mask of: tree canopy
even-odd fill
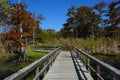
[[[0,16],[1,14],[0,21],[0,25],[1,25],[3,30],[2,37],[2,42],[5,47],[7,52],[12,53],[10,52],[14,52],[14,50],[16,50],[21,54],[24,55],[22,57],[21,55],[22,59],[24,56],[25,55],[23,54],[22,53],[22,49],[25,48],[27,41],[26,42],[27,38],[28,37],[32,37],[33,35],[33,28],[38,28],[40,23],[43,18],[41,15],[32,14],[34,13],[28,11],[26,5],[24,3],[20,3],[12,4],[9,2],[5,0],[1,0],[0,3]],[[9,48],[11,49],[8,49]]]
[[[117,2],[112,2],[109,4],[107,4],[103,2],[96,4],[92,7],[84,6],[77,7],[73,6],[70,8],[69,8],[67,13],[68,19],[65,21],[68,21],[64,24],[62,25],[64,26],[61,30],[61,36],[66,37],[72,37],[70,36],[77,38],[81,38],[85,39],[90,38],[96,39],[105,36],[103,37],[119,38],[120,32],[120,8],[119,4],[120,6],[120,1],[115,1]]]

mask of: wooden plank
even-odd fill
[[[58,56],[53,65],[45,76],[43,80],[78,80],[78,77],[76,72],[75,69],[71,56],[72,55],[68,52],[62,52],[64,51],[60,52],[59,56]]]
[[[81,80],[94,80],[90,74],[90,73],[85,67],[82,62],[78,59],[75,61],[76,66],[77,64],[77,69],[79,69],[80,79]]]

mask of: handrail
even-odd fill
[[[36,52],[47,52],[48,53],[55,49],[59,47],[60,46],[33,46],[33,51]]]
[[[39,48],[46,49],[54,49],[59,47],[61,46],[33,46],[33,49],[37,48],[38,50],[38,48],[41,49]]]
[[[57,53],[59,53],[60,49],[60,47],[56,49],[43,57],[36,61],[27,66],[15,73],[11,75],[4,79],[5,80],[21,80],[22,79],[32,71],[38,67],[39,67],[40,64],[44,62],[44,61],[52,56]]]
[[[40,75],[44,72],[46,68],[50,65],[55,58],[56,58],[57,54],[44,66],[44,67],[34,78],[33,80],[39,80]]]
[[[75,47],[73,48],[76,50],[78,51],[76,52],[81,52],[79,53],[85,56],[94,62],[101,67],[103,67],[107,69],[108,71],[109,69],[109,71],[112,75],[114,79],[120,79],[120,70],[115,68],[115,67],[112,66],[104,62],[99,60],[100,59],[97,59],[94,57],[90,55],[83,51],[82,51],[79,49]]]

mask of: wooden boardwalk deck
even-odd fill
[[[93,79],[90,74],[83,65],[83,63],[81,63],[81,61],[72,56],[71,56],[70,52],[66,52],[62,51],[60,53],[53,64],[53,65],[45,76],[43,80],[93,80]],[[75,68],[75,64],[77,68],[76,70]]]
[[[64,51],[60,52],[60,53],[53,64],[53,65],[45,76],[43,80],[78,80],[78,77],[76,72],[75,69],[71,56],[72,55],[68,52],[62,52]]]

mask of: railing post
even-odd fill
[[[46,73],[46,68],[44,71],[44,76]],[[46,64],[46,60],[43,65],[45,66]]]
[[[113,80],[120,80],[114,76],[113,75]]]
[[[39,72],[39,65],[36,69],[35,74],[36,76]],[[39,79],[38,78],[38,80],[39,80]]]
[[[53,64],[55,59],[54,58],[55,54],[53,57],[52,55],[52,58],[51,67],[52,65]]]
[[[49,64],[48,68],[50,69],[51,65],[52,66],[54,58],[54,55],[52,56],[51,57],[48,61],[50,62],[51,60],[53,61]]]
[[[91,59],[87,58],[87,62],[88,64],[87,69],[89,73],[90,71],[90,70],[88,66],[90,65],[90,60]]]
[[[100,66],[98,64],[97,67],[97,72],[100,76],[101,73],[100,70]],[[100,80],[99,77],[98,80]]]
[[[85,56],[83,55],[82,54],[83,62],[84,67],[86,67],[85,60]]]

